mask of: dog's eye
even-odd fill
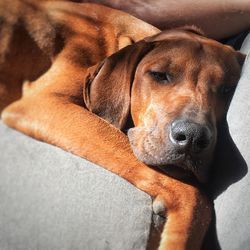
[[[167,83],[171,82],[171,77],[168,73],[164,72],[162,72],[150,71],[149,73],[152,78],[157,81],[163,83]]]
[[[222,95],[227,95],[233,93],[236,88],[236,86],[230,86],[222,85],[219,90],[219,93]]]

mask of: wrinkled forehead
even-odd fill
[[[149,41],[145,40],[148,42],[152,42],[155,44],[155,48],[151,52],[150,54],[152,57],[157,55],[158,56],[174,55],[176,59],[188,57],[190,59],[201,58],[212,61],[218,61],[220,62],[227,58],[234,57],[235,52],[233,48],[229,46],[220,43],[214,40],[203,37],[199,35],[193,34],[190,32],[182,32],[178,31],[173,33],[169,32],[162,37],[161,34],[157,36]]]
[[[226,45],[221,44],[221,43],[207,37],[203,34],[200,33],[200,34],[194,31],[178,29],[174,29],[170,30],[167,30],[159,33],[155,35],[150,37],[146,37],[144,40],[147,42],[157,42],[171,40],[192,40],[193,42],[197,42],[197,41],[205,44],[209,44],[214,46],[217,47],[225,46]],[[229,49],[233,50],[230,46],[226,46]]]
[[[170,33],[156,36],[148,42],[152,42],[155,44],[154,49],[149,52],[143,59],[143,63],[149,67],[154,67],[156,71],[158,70],[160,71],[164,68],[170,65],[187,69],[201,67],[216,69],[217,72],[221,72],[222,75],[228,72],[238,75],[240,70],[240,66],[237,60],[236,55],[236,51],[232,48],[230,46],[224,45],[216,41],[194,34],[190,32],[168,32]]]

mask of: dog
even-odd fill
[[[185,180],[193,177],[201,183],[207,182],[209,175],[209,167],[216,142],[217,132],[217,124],[225,115],[228,103],[239,78],[244,55],[229,47],[207,38],[196,28],[183,28],[161,32],[156,28],[125,13],[95,4],[80,4],[64,2],[36,2],[29,0],[16,0],[9,6],[7,0],[1,2],[2,7],[0,30],[0,105],[2,121],[9,126],[37,139],[57,146],[74,154],[87,159],[124,178],[154,198],[153,209],[155,213],[165,215],[168,219],[163,230],[159,249],[200,249],[211,218],[212,204],[202,190],[195,185],[191,185]],[[163,171],[158,171],[154,167],[158,167]]]

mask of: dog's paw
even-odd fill
[[[167,210],[166,207],[165,201],[159,196],[157,196],[154,200],[152,206],[154,214],[155,214],[165,217],[166,215]]]

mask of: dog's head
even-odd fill
[[[199,181],[203,182],[207,180],[209,168],[212,158],[217,136],[217,124],[225,116],[228,104],[240,76],[241,66],[244,60],[244,56],[230,47],[205,37],[196,30],[188,30],[177,29],[163,32],[122,49],[105,60],[97,66],[90,68],[85,82],[84,95],[85,104],[89,110],[108,121],[119,129],[123,129],[130,114],[135,125],[128,130],[128,137],[134,153],[139,160],[151,166],[157,166],[167,171],[185,171],[192,172]]]

